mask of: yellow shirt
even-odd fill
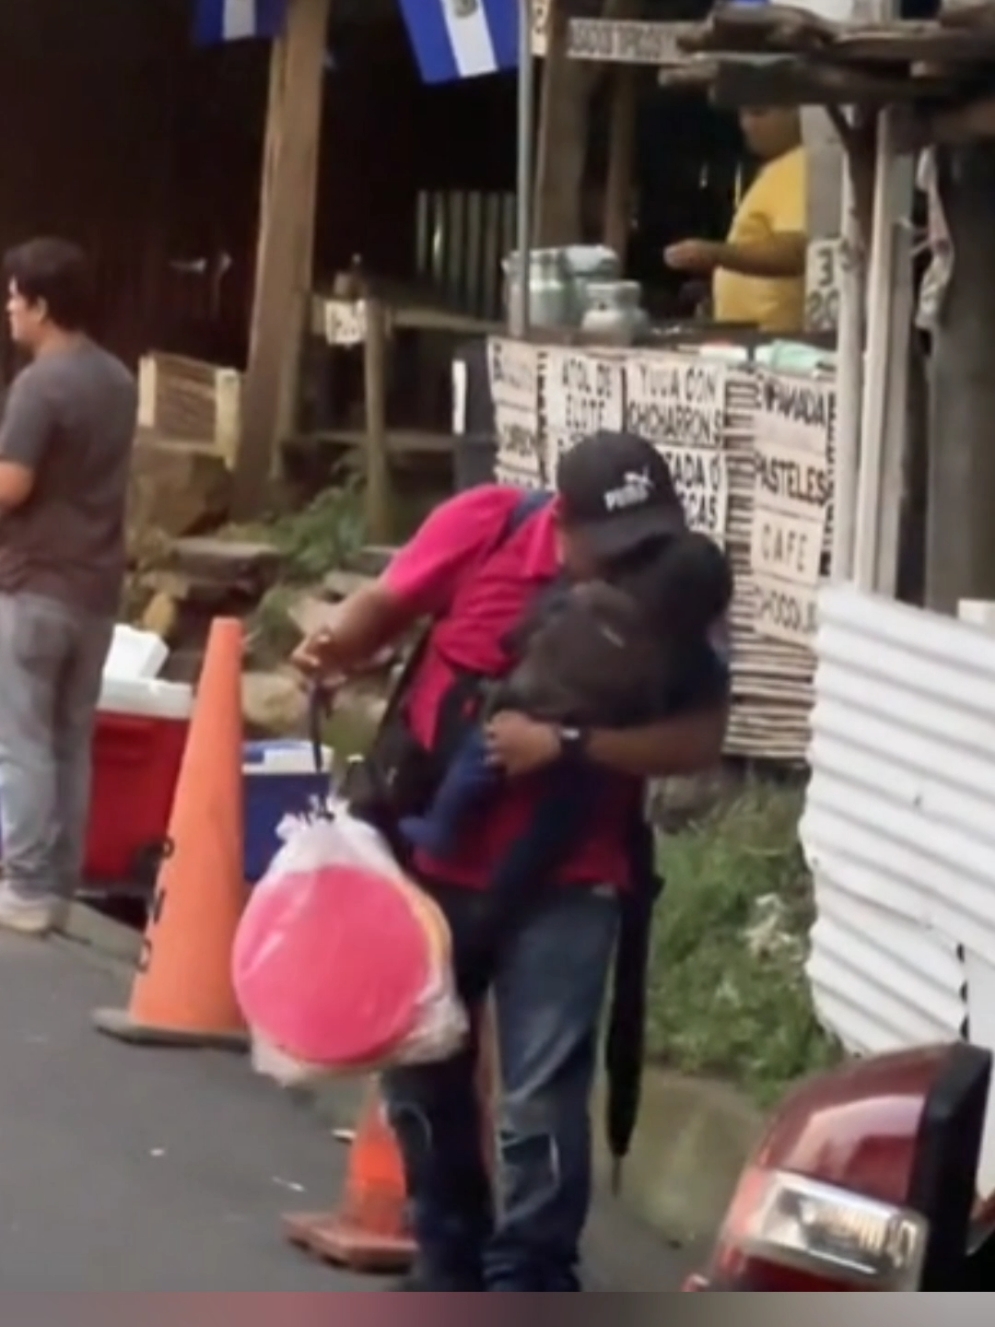
[[[728,243],[747,243],[777,233],[805,233],[807,229],[806,164],[804,148],[799,147],[764,165],[740,204],[728,236]],[[803,277],[774,279],[750,277],[719,269],[714,275],[713,288],[714,317],[717,321],[753,323],[770,332],[789,333],[802,331],[804,324],[805,283]]]

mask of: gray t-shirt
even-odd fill
[[[133,376],[119,360],[86,339],[75,346],[40,356],[16,378],[8,395],[0,428],[0,459],[26,465],[36,473],[33,491],[22,507],[0,515],[0,592],[29,592],[56,598],[97,614],[117,615],[125,568],[125,514],[131,453],[137,422],[137,387]]]

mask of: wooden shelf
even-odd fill
[[[451,435],[414,430],[388,429],[384,435],[384,445],[388,456],[429,455],[450,455],[454,449],[455,440]],[[289,445],[297,446],[318,445],[365,448],[369,442],[369,434],[363,430],[323,430],[296,435],[289,440]]]
[[[319,431],[290,439],[287,446],[339,446],[360,449],[364,477],[367,532],[370,538],[384,543],[391,538],[390,519],[392,481],[391,468],[432,456],[452,457],[455,441],[450,433],[390,428],[385,415],[391,339],[396,330],[403,329],[468,336],[485,336],[497,328],[492,322],[407,300],[401,293],[371,292],[361,300],[343,300],[312,293],[309,318],[312,335],[325,341],[331,350],[363,347],[365,428]]]
[[[386,299],[382,303],[387,334],[397,330],[417,330],[470,336],[491,334],[502,330],[503,324],[439,307]],[[312,295],[311,316],[311,334],[324,340],[331,346],[341,348],[357,347],[366,343],[368,299],[352,301],[317,295]]]

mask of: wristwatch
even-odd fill
[[[562,757],[567,760],[573,762],[582,760],[586,754],[588,739],[588,733],[579,727],[562,726],[557,729],[557,733]]]

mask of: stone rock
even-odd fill
[[[176,540],[171,552],[170,566],[193,581],[214,583],[230,589],[260,596],[278,580],[283,558],[279,551],[269,544],[207,537],[186,537]]]
[[[252,740],[271,738],[302,737],[307,735],[308,719],[307,697],[296,676],[288,672],[246,672],[242,679],[242,706],[247,739]]]
[[[221,456],[211,448],[197,443],[158,440],[154,436],[140,434],[134,449],[130,482],[128,518],[129,530],[157,529],[172,539],[219,525],[227,515],[231,489],[231,476]]]

